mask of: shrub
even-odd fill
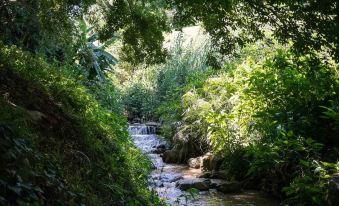
[[[309,138],[308,139],[294,135],[292,131],[285,133],[281,133],[273,142],[265,142],[261,144],[254,144],[247,148],[245,156],[251,159],[249,170],[247,175],[255,179],[260,180],[260,187],[266,191],[275,193],[279,195],[281,191],[285,192],[287,199],[283,202],[294,205],[325,205],[325,199],[328,181],[331,174],[337,171],[339,164],[323,162],[320,159],[320,151],[324,145],[315,142],[315,141]]]

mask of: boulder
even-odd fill
[[[206,171],[208,172],[202,172],[204,173],[196,177],[201,178],[210,178],[212,174],[213,173]]]
[[[203,156],[201,158],[201,167],[203,171],[214,171],[219,169],[221,164],[223,160],[220,156],[212,154],[213,153],[208,152]]]
[[[218,191],[224,193],[236,193],[241,192],[241,184],[238,182],[223,182],[219,184],[214,185],[217,190]],[[213,184],[212,186],[214,186]]]
[[[227,172],[224,170],[216,170],[218,171],[213,171],[210,176],[210,178],[219,179],[227,179]]]
[[[166,150],[166,145],[165,144],[161,144],[157,146],[156,145],[154,152],[154,153],[159,154],[164,153]]]
[[[176,152],[178,151],[171,149],[173,150],[167,150],[163,153],[162,158],[164,163],[177,163],[179,159],[179,152]]]
[[[213,169],[212,163],[213,155],[210,153],[209,153],[205,154],[205,155],[201,157],[201,160],[202,164],[201,164],[203,172],[204,171],[212,171]]]
[[[334,175],[333,176],[329,182],[328,189],[327,198],[327,204],[330,206],[334,206],[338,204],[339,202],[339,173]]]
[[[185,179],[181,180],[176,183],[176,187],[177,187],[182,190],[187,190],[193,188],[198,189],[196,190],[204,191],[209,190],[209,188],[211,181],[208,179],[200,178],[196,178],[194,179]]]
[[[200,157],[196,157],[198,158],[190,158],[188,161],[188,163],[189,167],[197,169],[201,168],[200,167],[200,162],[201,164]]]
[[[159,149],[167,149],[167,147],[166,143],[162,143],[162,144],[157,145],[156,148]]]
[[[201,164],[202,162],[201,166],[203,171],[213,171],[215,168],[213,162],[214,157],[212,153],[209,152],[207,153],[203,156],[201,158]]]
[[[216,179],[211,179],[210,189],[215,189],[222,185],[223,184],[227,183],[227,181],[226,180]]]

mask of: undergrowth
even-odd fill
[[[149,161],[133,146],[126,130],[127,125],[125,119],[103,108],[84,86],[80,85],[72,75],[72,66],[53,67],[42,58],[22,51],[15,47],[8,47],[0,43],[0,141],[1,162],[0,171],[0,204],[5,205],[13,204],[28,205],[156,205],[161,204],[159,199],[147,189],[146,176],[150,168]]]

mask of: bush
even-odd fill
[[[122,115],[123,111],[123,103],[121,91],[116,87],[115,86],[112,81],[108,81],[100,83],[96,81],[95,81],[88,83],[85,84],[88,89],[89,87],[89,92],[93,95],[98,102],[100,102],[100,105],[107,109],[107,110],[116,114]]]
[[[137,119],[142,120],[152,120],[154,116],[155,115],[152,115],[154,111],[154,106],[156,102],[154,95],[150,89],[146,88],[141,84],[135,83],[130,87],[125,90],[124,97],[124,101],[123,99],[125,110],[127,111],[129,120]]]
[[[246,149],[245,157],[250,158],[250,166],[247,175],[255,179],[260,180],[260,188],[266,191],[280,195],[280,191],[285,192],[287,199],[283,202],[294,205],[325,205],[325,198],[328,181],[331,176],[329,175],[337,171],[339,165],[320,161],[320,150],[322,149],[323,145],[316,142],[310,138],[306,139],[295,135],[291,131],[286,133],[281,133],[273,142],[265,142],[252,145]]]

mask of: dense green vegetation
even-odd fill
[[[4,95],[1,100],[1,192],[1,204],[21,204],[25,202],[32,204],[58,204],[77,205],[81,204],[98,205],[140,205],[151,204],[152,195],[146,187],[145,177],[149,168],[149,163],[138,150],[132,147],[126,130],[127,126],[125,120],[101,106],[94,98],[85,87],[75,81],[73,76],[62,71],[69,71],[70,68],[64,67],[57,70],[49,65],[41,58],[29,54],[15,47],[9,47],[2,45],[0,56],[1,62],[1,83],[0,91]]]
[[[146,177],[151,167],[149,162],[133,145],[127,131],[127,121],[158,121],[162,123],[162,134],[183,152],[178,162],[185,162],[191,157],[196,157],[211,152],[223,160],[219,169],[225,171],[228,179],[241,181],[248,188],[260,189],[279,198],[287,205],[326,205],[329,179],[339,171],[339,128],[338,3],[333,0],[268,1],[256,0],[245,1],[203,0],[196,1],[180,0],[167,1],[159,0],[142,1],[132,0],[59,0],[49,1],[41,0],[17,1],[5,0],[0,3],[0,205],[163,205],[162,201],[147,187]],[[205,32],[191,42],[182,32],[166,46],[164,42],[166,35],[173,30],[197,25]]]
[[[260,189],[281,198],[284,203],[294,205],[326,205],[327,186],[332,174],[338,172],[339,142],[338,135],[338,91],[339,87],[338,64],[333,60],[327,60],[328,56],[316,52],[305,54],[298,53],[289,45],[281,45],[268,34],[265,39],[238,50],[237,54],[226,59],[221,68],[210,66],[209,57],[215,55],[209,44],[198,42],[183,46],[179,35],[176,43],[169,53],[166,63],[160,65],[156,68],[142,69],[141,75],[135,71],[136,76],[130,82],[132,90],[127,90],[126,97],[129,103],[127,108],[141,118],[156,117],[163,123],[162,132],[164,136],[170,139],[182,155],[177,161],[185,162],[191,157],[196,157],[210,151],[224,160],[220,168],[225,171],[229,180],[245,181],[247,187]],[[149,99],[154,99],[150,104]]]
[[[160,205],[160,199],[147,189],[146,176],[150,168],[150,163],[132,144],[127,131],[127,122],[122,116],[121,97],[108,72],[118,61],[108,52],[108,48],[116,38],[118,28],[132,28],[131,25],[140,25],[128,16],[112,16],[98,17],[95,13],[91,16],[90,9],[107,9],[103,3],[95,5],[96,1],[6,1],[0,2],[0,151],[1,155],[0,184],[0,205]],[[109,20],[118,17],[125,22],[121,23],[116,22],[99,28],[91,27],[89,22],[105,18]],[[151,22],[158,21],[156,16],[144,15],[143,10],[151,9],[137,5],[128,5],[135,7],[132,12],[141,19],[146,18]],[[129,32],[126,30],[119,35],[124,39],[124,45],[137,53],[139,44],[128,38]],[[134,28],[135,32],[139,29],[149,33],[139,37],[154,38],[150,36],[159,29],[155,28]],[[153,56],[144,50],[138,51],[145,55]],[[161,48],[161,44],[153,42],[153,46]],[[130,56],[137,58],[131,51]],[[115,32],[110,35],[112,28]]]
[[[218,0],[208,1],[200,0],[196,1],[184,0],[172,0],[169,7],[175,8],[173,17],[175,26],[191,25],[201,21],[206,30],[211,34],[213,40],[222,53],[232,53],[238,45],[243,46],[258,39],[265,38],[265,34],[268,28],[273,32],[276,39],[283,43],[288,43],[291,39],[293,43],[293,50],[299,53],[304,54],[314,50],[327,52],[338,61],[339,56],[337,47],[338,43],[338,4],[332,0],[296,0],[292,1],[276,0],[240,0],[236,1],[228,0]]]

